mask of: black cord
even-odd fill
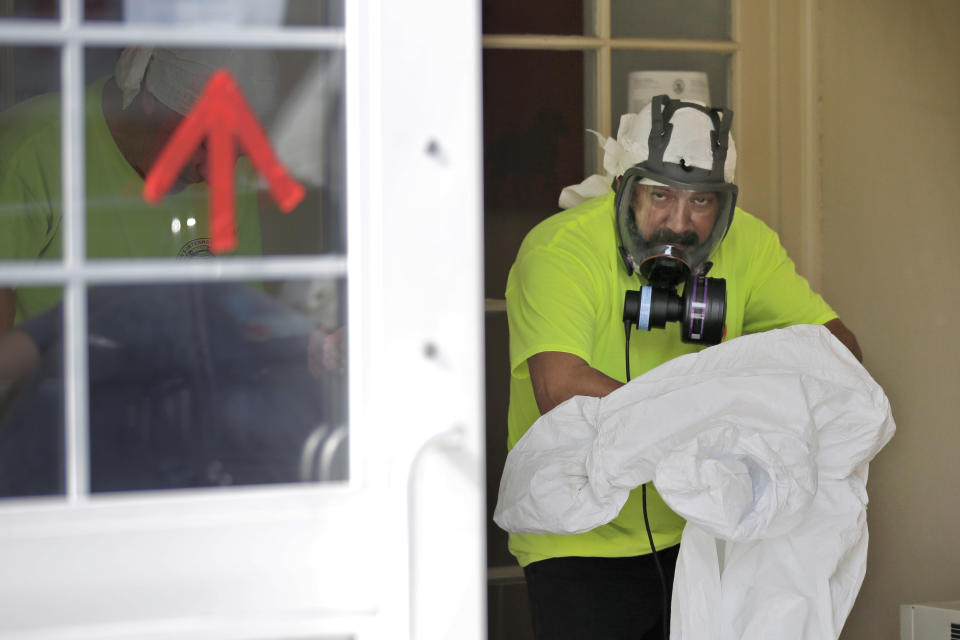
[[[659,578],[661,587],[662,600],[663,630],[664,640],[668,640],[670,627],[669,606],[665,575],[654,542],[648,517],[647,504],[647,488],[645,483],[641,488],[642,492],[642,503],[643,517],[649,544],[652,553]],[[630,368],[630,355],[629,348],[631,332],[631,320],[625,320],[625,364],[626,382],[631,381]]]
[[[668,640],[670,627],[669,606],[665,575],[653,540],[652,533],[649,523],[647,508],[647,488],[645,483],[642,487],[642,496],[643,516],[649,543],[658,574],[661,586],[662,600],[663,622],[664,640]]]

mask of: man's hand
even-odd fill
[[[624,384],[591,367],[580,357],[565,352],[542,352],[530,357],[527,361],[536,400],[541,413],[545,413],[573,396],[580,395],[596,397],[603,397]]]
[[[29,334],[19,329],[13,329],[0,333],[0,392],[5,387],[16,382],[32,370],[40,361],[40,354],[36,344]]]
[[[843,343],[861,363],[863,359],[862,352],[856,337],[843,323],[839,318],[835,318],[824,325],[839,341]]]

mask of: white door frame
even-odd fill
[[[346,258],[252,258],[227,265],[114,262],[88,262],[83,259],[82,120],[68,113],[65,128],[65,209],[72,218],[62,265],[0,265],[0,282],[48,282],[66,285],[68,406],[71,489],[67,497],[3,501],[0,514],[0,636],[35,640],[105,638],[485,638],[482,468],[482,367],[479,4],[424,0],[403,3],[347,0],[346,30],[340,37],[325,28],[250,32],[217,28],[204,33],[81,23],[80,0],[64,0],[60,24],[0,24],[0,37],[15,44],[63,45],[65,108],[78,102],[83,44],[188,43],[202,37],[207,45],[325,46],[342,36],[347,59],[348,250]],[[350,482],[340,484],[195,490],[88,496],[82,452],[86,447],[85,285],[106,282],[147,282],[156,268],[183,279],[242,279],[253,275],[289,278],[346,272],[349,286]]]

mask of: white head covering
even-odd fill
[[[187,114],[203,90],[210,76],[219,69],[228,69],[240,86],[247,100],[261,118],[270,114],[275,101],[275,60],[271,53],[257,50],[215,49],[171,49],[134,47],[123,50],[115,66],[115,80],[122,93],[122,108],[127,108],[143,87],[165,105],[183,115]]]
[[[588,130],[596,136],[605,153],[603,163],[605,175],[592,175],[578,185],[572,185],[563,189],[559,198],[559,206],[565,210],[586,200],[605,194],[610,190],[614,177],[623,175],[627,169],[648,159],[648,141],[651,128],[652,103],[648,103],[639,113],[628,113],[621,116],[617,138],[606,138],[596,131]],[[674,129],[668,146],[664,153],[663,161],[677,163],[681,157],[688,165],[710,170],[713,165],[712,151],[703,145],[705,127],[709,130],[714,128],[708,115],[693,108],[681,108],[676,111],[671,119]],[[734,181],[737,154],[734,142],[731,135],[724,170],[724,180],[730,184]],[[687,100],[703,106],[701,101]]]

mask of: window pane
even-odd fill
[[[0,17],[9,17],[19,19],[59,19],[59,8],[60,0],[7,0],[4,2],[0,3]]]
[[[581,35],[585,33],[585,25],[592,25],[592,0],[558,0],[551,2],[514,2],[510,0],[482,0],[482,29],[484,34],[540,34]]]
[[[631,105],[630,94],[630,73],[643,71],[687,71],[702,72],[706,74],[711,106],[729,106],[729,96],[728,85],[730,56],[725,54],[676,52],[626,51],[614,51],[611,59],[612,75],[612,130],[611,135],[615,135],[621,115],[626,112]],[[667,92],[673,95],[677,87]],[[632,106],[637,107],[636,100]]]
[[[0,497],[15,497],[63,494],[65,490],[64,475],[64,406],[62,317],[59,307],[53,311],[21,324],[15,329],[0,333]],[[59,288],[46,287],[16,288],[17,291],[29,291],[32,298],[59,299],[63,294]]]
[[[292,25],[306,25],[344,27],[344,0],[287,0],[287,6],[285,16],[285,24]]]
[[[611,33],[613,37],[632,38],[669,38],[725,40],[730,38],[730,9],[729,0],[646,0],[641,3],[634,0],[611,0]]]
[[[307,25],[314,26],[343,26],[343,0],[273,0],[266,2],[258,0],[143,0],[84,0],[84,16],[87,21],[112,21],[133,20],[146,23],[165,24],[201,21],[206,24],[227,23]]]
[[[585,96],[592,94],[593,86],[585,87],[584,68],[591,55],[584,52],[484,50],[483,58],[485,257],[485,296],[503,298],[507,272],[527,231],[538,222],[557,211],[559,193],[563,187],[582,181],[586,175],[585,154],[593,152],[594,146],[589,144],[584,120]]]
[[[347,479],[346,386],[343,371],[344,281],[322,280],[311,282],[273,282],[256,285],[223,282],[101,287],[90,289],[88,298],[91,490],[95,492],[296,482]]]
[[[123,0],[83,0],[83,16],[85,20],[121,20],[123,13]]]
[[[55,48],[41,47],[0,47],[0,147],[0,260],[59,260],[62,256],[62,244],[58,224],[61,205],[61,153],[59,119],[61,106],[58,94],[60,79],[59,51]],[[14,299],[17,321],[34,314],[55,303],[57,297],[47,290],[25,289]],[[11,321],[6,310],[0,310],[0,328]]]
[[[85,95],[86,137],[87,249],[88,258],[179,257],[219,254],[234,255],[344,253],[345,245],[343,218],[344,163],[343,58],[341,52],[309,51],[160,49],[137,53],[132,50],[94,50],[106,63],[91,73]],[[305,190],[305,196],[291,213],[282,213],[273,198],[267,181],[254,170],[250,157],[240,157],[231,174],[234,185],[208,183],[207,136],[196,143],[176,180],[158,203],[146,202],[143,178],[160,165],[160,155],[216,69],[229,70],[260,123],[278,159]],[[236,234],[232,242],[218,247],[209,222],[210,198],[214,190],[234,194],[233,211]],[[233,100],[209,105],[224,120],[240,106]],[[149,56],[145,68],[136,64],[138,55]],[[240,128],[229,132],[239,144]]]
[[[14,105],[36,96],[60,88],[60,50],[52,47],[28,47],[0,46],[0,108],[5,110]],[[23,108],[18,121],[23,121],[29,108]],[[5,123],[4,130],[0,131],[0,135],[7,133],[6,129],[10,126]]]

